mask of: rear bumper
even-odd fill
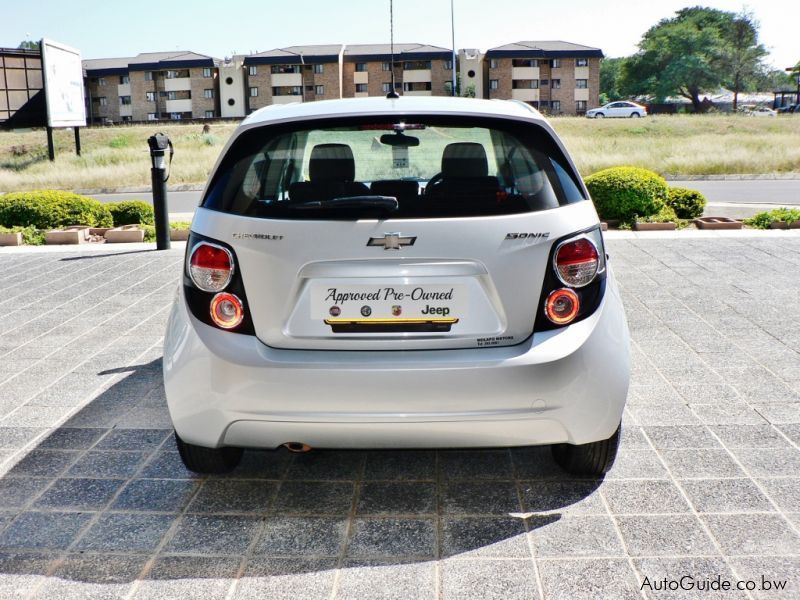
[[[593,316],[559,331],[536,334],[521,344],[508,347],[461,350],[395,351],[310,351],[274,349],[264,345],[255,337],[227,333],[202,324],[189,314],[179,290],[171,313],[165,340],[164,375],[169,410],[177,432],[187,442],[207,447],[232,446],[272,448],[287,442],[300,442],[316,447],[378,448],[515,446],[566,442],[582,444],[611,437],[620,421],[629,383],[628,331],[618,291],[611,275],[603,302]]]

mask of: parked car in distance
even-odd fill
[[[588,110],[585,115],[588,118],[635,118],[647,116],[647,112],[646,107],[629,101],[615,101],[598,108]]]
[[[597,476],[609,470],[616,454],[629,380],[629,335],[619,291],[609,264],[597,212],[573,162],[549,123],[534,108],[517,102],[436,97],[346,99],[272,106],[250,114],[232,135],[212,172],[192,224],[184,265],[166,331],[163,366],[166,397],[180,455],[189,470],[218,473],[235,468],[245,448],[441,448],[551,445],[554,458],[566,471]]]
[[[800,114],[800,103],[796,104],[792,104],[780,107],[777,109],[777,113],[782,114]]]
[[[776,117],[778,113],[774,110],[766,107],[746,107],[743,111],[743,113],[749,116],[754,117]]]

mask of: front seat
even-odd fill
[[[370,195],[369,189],[365,184],[355,181],[355,163],[352,149],[346,144],[329,143],[316,145],[312,150],[309,162],[309,181],[295,182],[289,186],[289,198],[291,202],[302,202],[324,200],[340,197]]]
[[[444,149],[441,164],[441,173],[431,179],[426,188],[425,193],[430,199],[441,201],[455,200],[476,201],[495,201],[500,188],[498,178],[488,175],[488,161],[483,145],[473,142],[460,142],[448,144]]]

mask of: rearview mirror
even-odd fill
[[[394,147],[415,147],[419,145],[419,138],[408,136],[399,132],[392,134],[385,134],[380,137],[380,143]]]

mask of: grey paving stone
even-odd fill
[[[633,450],[620,450],[617,455],[613,466],[606,475],[606,480],[615,479],[661,479],[669,477],[667,471],[659,459],[658,455],[650,449],[635,449]]]
[[[729,448],[766,448],[775,449],[788,448],[790,444],[777,430],[768,424],[764,423],[760,425],[745,425],[741,424],[731,425],[713,425],[709,427],[717,435],[725,446]]]
[[[554,520],[549,517],[533,517],[527,521],[531,530],[530,536],[536,557],[569,557],[624,556],[624,550],[615,529],[611,518],[607,516],[569,516]]]
[[[767,449],[739,448],[731,450],[751,476],[758,477],[787,476],[797,476],[800,472],[800,450],[788,445],[785,449]]]
[[[513,558],[530,557],[530,552],[526,538],[524,521],[520,518],[504,517],[447,517],[442,519],[441,555],[447,557],[457,556],[475,558]],[[550,520],[555,520],[559,517],[547,515],[537,522],[542,524]]]
[[[793,531],[788,521],[780,515],[760,514],[744,514],[726,515],[708,514],[702,516],[712,533],[719,543],[724,553],[728,555],[783,555],[800,553],[800,535]]]
[[[0,598],[16,599],[27,595],[47,580],[46,575],[52,567],[55,561],[53,555],[48,553],[35,553],[31,552],[21,553],[7,552],[0,548]]]
[[[752,595],[760,600],[780,599],[785,600],[796,600],[800,587],[800,557],[764,556],[766,557],[732,558],[730,562],[742,580],[754,582],[757,586]],[[766,582],[769,582],[769,589],[765,586]],[[777,590],[777,586],[781,586],[781,590]]]
[[[769,496],[778,506],[783,511],[800,513],[800,479],[796,477],[786,478],[777,478],[759,479],[758,482],[766,491]]]
[[[791,424],[781,425],[777,428],[785,435],[796,444],[800,446],[800,422],[795,424]]]
[[[131,481],[122,491],[113,504],[113,508],[117,510],[125,510],[175,512],[179,511],[187,504],[197,488],[197,483],[193,481],[161,480],[140,479]]]
[[[546,598],[568,598],[578,600],[593,600],[597,598],[611,598],[628,599],[641,598],[638,582],[626,559],[604,559],[556,560],[539,559],[537,562],[544,592]]]
[[[347,556],[353,558],[369,558],[382,559],[409,556],[434,559],[436,551],[435,523],[433,519],[375,518],[359,518],[354,521],[350,540],[347,551]]]
[[[76,451],[46,450],[35,449],[30,452],[15,465],[8,474],[12,476],[57,477],[78,457],[80,453]]]
[[[683,450],[671,449],[662,451],[662,455],[673,475],[678,478],[744,477],[744,473],[727,451],[720,449],[701,449]]]
[[[313,482],[297,481],[287,481],[280,484],[274,506],[274,512],[282,514],[336,515],[344,516],[351,512],[355,490],[355,484],[351,482],[339,482],[317,481]]]
[[[522,509],[516,486],[513,482],[470,482],[454,481],[442,486],[442,509],[445,514],[500,515],[510,513],[519,513]]]
[[[644,428],[647,435],[653,443],[656,448],[662,449],[711,448],[720,448],[720,443],[714,437],[706,426],[702,425],[679,425],[677,426],[652,426]]]
[[[690,511],[690,507],[674,483],[666,480],[621,480],[605,482],[601,488],[601,492],[606,499],[612,514],[648,514],[681,513]]]
[[[534,598],[538,593],[533,566],[531,560],[448,560],[441,563],[441,596],[444,600],[480,598],[484,600],[507,600],[513,598]]]
[[[265,598],[283,598],[287,600],[298,598],[313,600],[328,600],[331,596],[336,569],[336,559],[268,558],[257,556],[249,559],[233,596],[237,600],[261,600]]]
[[[35,498],[50,484],[52,480],[43,478],[36,478],[8,477],[0,479],[0,507],[11,509],[24,507]]]
[[[722,558],[678,558],[654,557],[634,560],[635,565],[642,577],[641,588],[649,597],[690,599],[705,598],[747,598],[746,592],[735,590],[737,578]],[[727,590],[708,589],[709,582],[726,582],[731,589]]]
[[[365,456],[363,452],[351,451],[329,451],[313,451],[308,453],[295,455],[290,465],[286,475],[288,479],[303,480],[356,480],[362,473]]]
[[[521,482],[520,487],[522,498],[523,511],[531,513],[557,513],[578,515],[583,514],[606,514],[606,510],[599,493],[600,480],[574,481],[548,481]]]
[[[219,477],[229,479],[269,479],[276,480],[284,477],[295,456],[284,449],[266,451],[260,451],[246,450],[240,463],[232,472]],[[307,477],[313,480],[314,477]]]
[[[39,449],[83,450],[89,448],[106,433],[107,429],[89,428],[60,428],[53,431],[36,445]]]
[[[209,480],[204,483],[192,501],[187,510],[191,512],[210,513],[266,513],[272,506],[277,489],[277,485],[273,482],[245,480]]]
[[[365,598],[387,600],[405,600],[409,598],[422,599],[436,597],[436,571],[434,562],[404,562],[395,560],[387,562],[356,560],[347,560],[340,572],[335,598],[360,600]]]
[[[180,479],[199,479],[201,476],[185,468],[177,451],[167,450],[163,450],[151,457],[140,473],[140,477],[149,478]]]
[[[697,416],[687,405],[677,405],[641,406],[637,406],[629,407],[629,411],[637,423],[642,426],[667,425],[688,425],[699,424],[700,421]]]
[[[90,556],[68,555],[44,585],[37,590],[35,598],[50,599],[54,598],[63,599],[88,600],[104,598],[123,598],[133,586],[147,559],[143,556],[129,555],[118,556],[110,555],[96,555]]]
[[[433,481],[436,477],[436,451],[427,451],[403,450],[399,451],[372,451],[367,454],[364,475],[364,480],[410,480]]]
[[[318,517],[294,517],[287,516],[266,518],[263,535],[255,548],[255,554],[273,556],[277,557],[294,556],[305,558],[331,556],[338,556],[344,544],[347,521],[342,518]]]
[[[384,515],[391,515],[422,516],[436,513],[437,507],[437,496],[435,484],[428,482],[418,482],[396,481],[390,482],[372,481],[361,484],[356,511],[357,516]]]
[[[90,519],[92,513],[74,512],[23,512],[0,534],[0,552],[12,548],[47,549],[66,549]]]
[[[439,474],[442,479],[463,479],[467,480],[486,479],[512,479],[511,458],[508,450],[469,450],[465,451],[439,451]],[[516,451],[520,454],[524,454],[526,449]]]
[[[116,491],[123,485],[124,481],[117,479],[99,479],[76,478],[72,479],[59,479],[38,498],[34,504],[36,508],[51,508],[89,510],[99,510],[109,503]]]
[[[692,515],[648,515],[644,516],[618,516],[617,522],[630,556],[678,556],[710,554],[716,554],[717,551],[696,517]]]
[[[580,479],[580,477],[568,474],[558,466],[554,460],[549,446],[536,446],[538,447],[513,448],[511,452],[513,467],[513,477],[517,479],[540,480],[551,480]],[[498,478],[510,479],[512,477],[500,475]],[[469,476],[464,479],[470,480]]]
[[[171,526],[175,517],[171,515],[139,513],[104,513],[94,525],[86,532],[75,546],[77,550],[92,551],[153,552]]]
[[[725,512],[767,512],[774,511],[773,506],[753,482],[749,479],[699,479],[682,481],[681,484],[698,512],[720,513]]]
[[[144,580],[139,584],[133,597],[137,599],[152,599],[156,600],[193,598],[224,599],[234,584],[240,563],[239,558],[214,557],[164,556],[158,558]]]
[[[152,451],[159,447],[170,433],[162,429],[112,429],[97,445],[97,449],[124,450],[141,452]]]
[[[259,519],[255,517],[234,515],[200,515],[192,514],[183,516],[178,526],[177,530],[165,549],[166,553],[215,554],[224,554],[243,555],[259,532]]]
[[[6,427],[0,426],[0,448],[18,449],[23,447],[46,429],[42,427]]]
[[[67,477],[102,477],[129,478],[135,474],[143,463],[147,455],[141,452],[119,452],[107,450],[90,450],[78,459],[69,469],[66,474]]]
[[[725,405],[713,404],[691,404],[690,408],[698,417],[702,422],[710,425],[721,424],[766,425],[764,417],[750,406],[742,402],[738,404],[729,404]]]
[[[755,403],[751,406],[762,415],[767,422],[774,424],[800,424],[800,403],[795,402],[784,404],[765,404]]]

